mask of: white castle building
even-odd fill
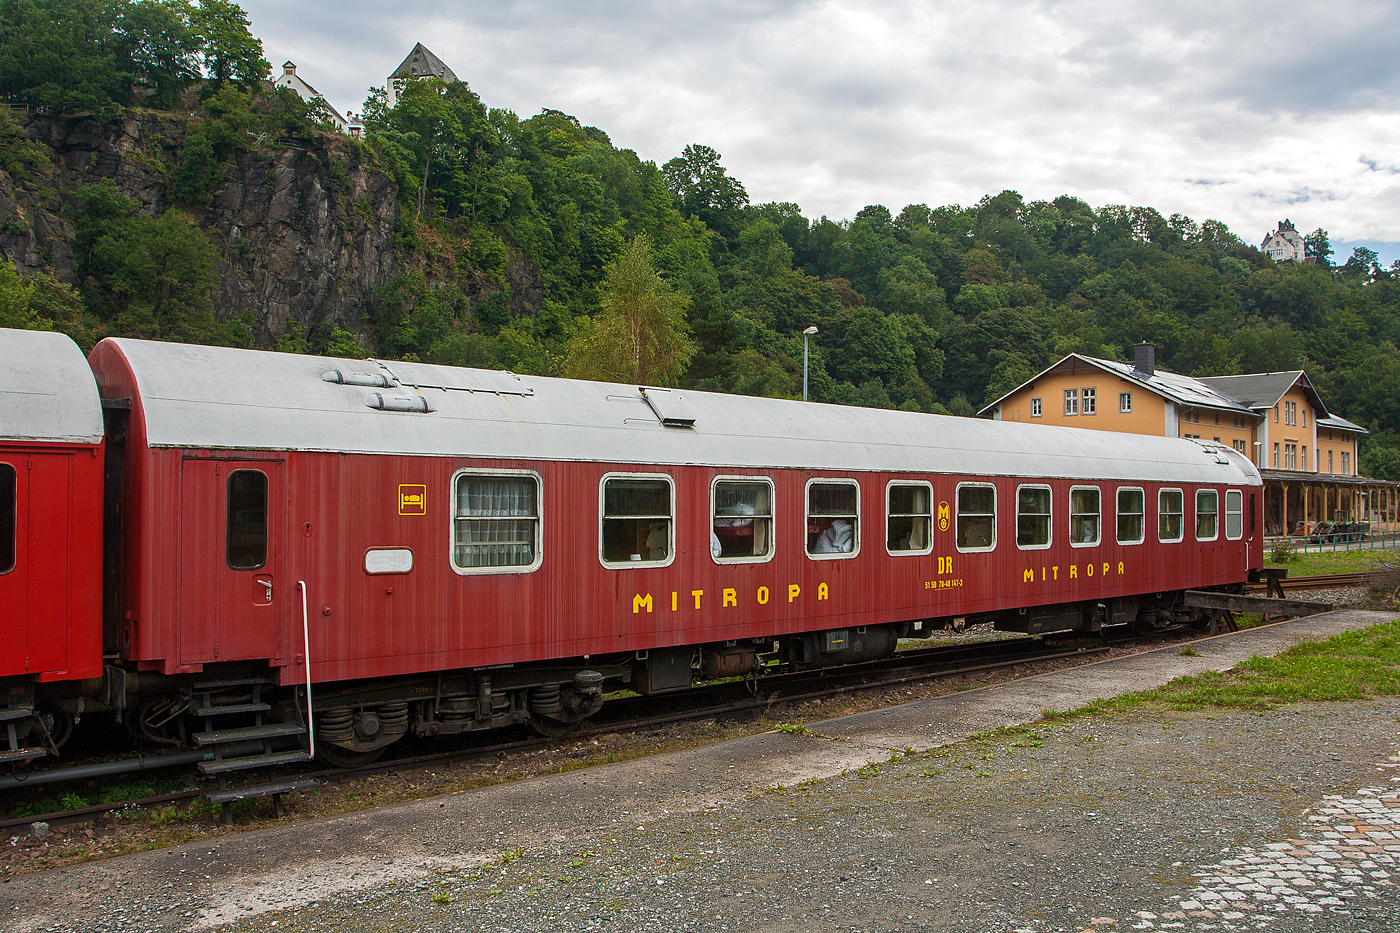
[[[1290,220],[1286,219],[1278,223],[1278,230],[1268,233],[1260,247],[1276,262],[1290,261],[1300,263],[1306,261],[1305,246],[1303,238],[1297,231]]]
[[[386,84],[387,105],[391,108],[395,106],[400,92],[407,81],[417,78],[436,77],[450,83],[459,80],[448,66],[432,52],[418,42],[400,65],[388,78]]]
[[[297,93],[303,101],[310,103],[318,99],[324,104],[338,131],[347,132],[349,121],[325,100],[324,96],[296,73],[297,66],[290,60],[283,64],[283,74],[273,82],[275,88],[287,87]]]

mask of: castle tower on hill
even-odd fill
[[[1286,219],[1278,223],[1278,229],[1268,234],[1261,245],[1261,249],[1265,252],[1276,262],[1289,261],[1301,263],[1305,261],[1305,247],[1303,237],[1299,234],[1290,220]]]
[[[417,78],[436,77],[448,83],[459,80],[449,67],[437,56],[421,43],[417,43],[409,54],[388,78],[386,84],[387,105],[391,108],[396,104],[400,91],[407,81]]]

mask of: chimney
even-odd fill
[[[1155,347],[1152,343],[1142,342],[1135,345],[1134,371],[1146,378],[1150,378],[1155,373]]]

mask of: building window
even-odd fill
[[[1184,433],[1183,436],[1186,439],[1195,439],[1199,440],[1202,435],[1191,433]]]
[[[1067,416],[1073,416],[1078,414],[1078,389],[1068,389],[1064,391],[1064,414]]]
[[[847,481],[834,482],[812,481],[807,486],[806,540],[807,555],[821,558],[854,556],[859,546],[858,528],[859,522],[859,487],[855,482]]]
[[[531,568],[537,565],[540,555],[539,480],[534,474],[486,475],[460,472],[454,479],[453,566],[460,571],[489,570],[500,568]]]
[[[1047,486],[1019,486],[1017,492],[1017,547],[1023,549],[1042,549],[1050,546],[1051,536],[1051,489]]]
[[[1100,540],[1101,514],[1101,501],[1099,487],[1072,487],[1070,497],[1070,545],[1079,547],[1096,546]]]
[[[1298,445],[1295,443],[1284,443],[1284,470],[1297,470],[1297,451]]]
[[[17,472],[11,464],[0,463],[0,574],[7,573],[13,570],[16,564],[17,542]]]
[[[1218,493],[1213,490],[1198,490],[1196,496],[1196,540],[1201,541],[1208,541],[1215,540],[1218,536]]]
[[[673,554],[673,488],[670,477],[640,476],[613,476],[604,478],[602,483],[601,554],[604,564],[626,565],[643,564],[655,565],[669,563]]]
[[[1302,412],[1302,427],[1308,427],[1308,412],[1306,408]]]
[[[1032,417],[1042,417],[1042,397],[1035,397],[1030,399],[1030,412]]]
[[[996,489],[988,484],[962,484],[957,487],[956,546],[959,551],[991,551],[995,546]]]
[[[1274,423],[1277,424],[1279,423],[1279,406],[1280,405],[1276,404],[1273,409],[1274,419]]]
[[[1274,469],[1278,469],[1280,464],[1280,444],[1276,442],[1273,446],[1272,465]]]
[[[1219,412],[1213,412],[1214,420],[1214,424],[1218,426],[1220,423],[1220,417]]]
[[[1183,515],[1183,492],[1179,489],[1164,489],[1159,491],[1159,541],[1165,543],[1180,542],[1183,537],[1182,519]]]
[[[887,548],[891,554],[925,554],[932,550],[932,490],[929,484],[890,483],[887,492]]]
[[[1285,425],[1291,425],[1296,426],[1297,422],[1297,402],[1287,401],[1284,404],[1284,421]]]
[[[1227,490],[1225,496],[1225,532],[1227,540],[1238,540],[1243,537],[1243,495],[1241,491],[1235,490]]]
[[[1118,544],[1123,545],[1141,544],[1144,540],[1145,494],[1141,488],[1118,488],[1117,493],[1117,520],[1116,539]]]
[[[1119,409],[1120,413],[1130,413],[1132,410],[1132,392],[1121,392],[1119,395]]]
[[[1305,471],[1309,470],[1308,449],[1304,444],[1301,448],[1300,459],[1300,466],[1301,470]]]
[[[1081,410],[1083,415],[1089,415],[1096,414],[1096,388],[1084,388],[1081,393],[1082,399],[1082,405]]]
[[[235,470],[228,475],[227,493],[226,556],[228,566],[234,570],[255,570],[265,566],[267,557],[267,521],[268,483],[266,474],[257,470]]]
[[[1351,453],[1344,451],[1340,453],[1341,469],[1341,473],[1344,475],[1351,475]]]
[[[1327,452],[1327,473],[1332,474],[1334,471],[1334,452],[1330,448]]]
[[[1232,440],[1232,447],[1238,452],[1242,454],[1246,454],[1246,441],[1239,439]]]
[[[768,479],[745,479],[741,480],[716,480],[712,490],[711,554],[714,559],[723,562],[739,562],[770,559],[773,553],[773,486]]]

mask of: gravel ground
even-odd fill
[[[1048,704],[1063,708],[1202,668],[1223,669],[1249,653],[1394,616],[1346,612],[1199,642],[1200,656],[1182,657],[1174,649],[846,718],[689,751],[217,840],[5,881],[0,887],[0,928],[19,931],[266,930],[879,930],[1028,931],[1130,929],[1400,930],[1400,903],[1388,874],[1400,850],[1400,811],[1392,783],[1400,699],[1298,707],[1263,715],[1238,713],[1112,716],[970,741],[956,738],[991,724],[1027,721]],[[904,752],[904,742],[950,743],[928,751]]]
[[[1211,909],[1202,894],[1259,851],[1276,842],[1293,852],[1322,836],[1309,822],[1310,807],[1395,793],[1376,768],[1394,761],[1400,700],[1306,706],[1261,715],[1240,713],[1113,717],[950,747],[875,764],[838,778],[759,795],[678,819],[602,830],[572,843],[503,851],[486,865],[442,869],[427,877],[386,880],[372,891],[331,896],[311,907],[234,922],[228,930],[346,931],[455,930],[857,930],[1038,931],[1153,928],[1381,931],[1400,928],[1400,893],[1384,878],[1357,880],[1335,889],[1299,887],[1313,912],[1249,898],[1243,910]],[[797,735],[794,742],[822,742],[822,737]]]

